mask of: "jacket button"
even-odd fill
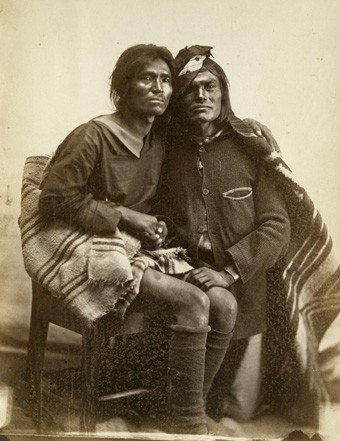
[[[198,229],[198,233],[202,234],[202,232],[203,234],[206,230],[204,226],[200,226]]]
[[[206,188],[204,188],[203,191],[203,195],[208,195],[209,194],[209,190]]]
[[[206,151],[204,146],[200,146],[198,150],[200,152],[205,152]]]

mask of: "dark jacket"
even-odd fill
[[[198,243],[204,229],[205,215],[207,216],[207,228],[212,247],[215,268],[219,270],[231,263],[235,264],[241,279],[230,288],[237,300],[239,309],[235,332],[235,338],[242,338],[262,332],[266,329],[266,270],[272,266],[284,252],[290,240],[290,223],[283,197],[266,174],[264,166],[245,152],[250,146],[245,147],[242,138],[228,126],[220,136],[210,143],[200,146],[184,135],[180,137],[170,137],[164,172],[168,186],[172,189],[168,192],[167,211],[176,223],[177,241],[188,250],[188,254],[195,260],[198,256]]]

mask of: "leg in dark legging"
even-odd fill
[[[232,337],[237,315],[237,303],[235,298],[232,293],[225,289],[218,287],[214,287],[207,291],[210,302],[210,306],[209,323],[212,329],[208,334],[206,347],[207,349],[205,361],[205,369],[203,394],[205,402],[212,384],[214,379],[221,366],[230,343]]]
[[[178,325],[170,326],[173,331],[170,343],[168,363],[168,368],[170,384],[169,391],[169,399],[171,418],[171,431],[177,433],[185,433],[206,434],[208,430],[206,423],[205,407],[203,397],[204,366],[206,346],[207,331],[211,328],[207,327],[191,327]]]
[[[203,396],[203,387],[207,333],[210,329],[208,325],[209,313],[209,299],[200,289],[190,284],[149,269],[145,272],[141,285],[142,294],[170,305],[176,319],[176,324],[171,325],[172,334],[170,344],[168,361],[169,379],[169,396],[170,420],[168,430],[178,433],[208,434]]]

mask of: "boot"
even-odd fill
[[[173,332],[170,342],[168,365],[169,381],[169,403],[170,433],[208,434],[203,396],[203,389],[205,358],[207,334],[210,330],[210,326],[197,328],[178,325],[169,326]]]

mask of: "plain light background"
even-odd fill
[[[2,0],[0,17],[1,47],[1,148],[0,211],[7,216],[1,225],[14,232],[11,218],[18,212],[22,168],[26,156],[52,152],[73,128],[93,117],[112,110],[108,97],[108,79],[117,58],[124,49],[136,43],[153,43],[167,46],[174,54],[185,45],[200,44],[213,46],[214,59],[223,66],[231,84],[231,100],[234,111],[241,118],[252,117],[270,127],[284,153],[285,158],[322,213],[336,244],[340,248],[339,218],[340,182],[338,175],[340,160],[339,139],[339,83],[340,59],[338,55],[340,2],[336,0],[288,0],[281,2],[274,0],[119,0]]]

